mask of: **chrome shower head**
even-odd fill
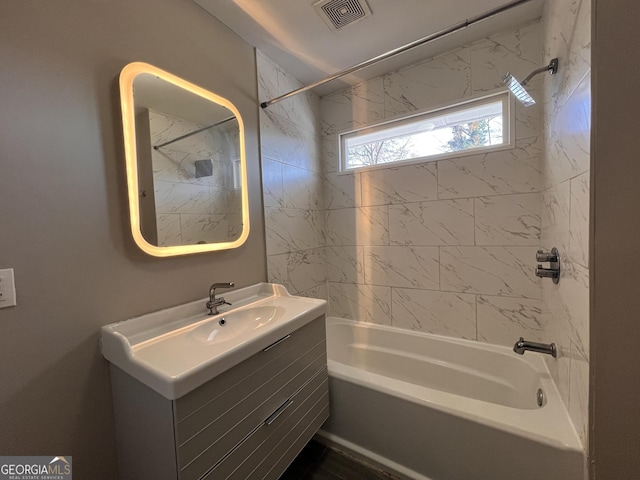
[[[507,73],[504,78],[504,83],[518,100],[526,107],[536,104],[536,102],[524,88],[534,76],[538,75],[539,73],[548,72],[552,75],[556,74],[558,70],[558,58],[555,58],[546,66],[535,70],[524,79],[522,83],[518,82],[512,74],[508,72]]]
[[[526,107],[534,105],[536,103],[535,101],[524,88],[515,78],[511,73],[507,72],[507,73],[504,79],[505,84],[516,98]]]

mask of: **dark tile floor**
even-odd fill
[[[359,462],[351,457],[338,451],[328,448],[320,443],[312,440],[302,451],[279,480],[398,480],[396,477]]]

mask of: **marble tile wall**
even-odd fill
[[[269,281],[285,285],[290,293],[326,299],[327,267],[325,253],[325,225],[322,166],[320,152],[319,98],[313,93],[299,95],[260,111],[261,151],[268,271]],[[262,53],[257,51],[259,99],[265,101],[301,86],[298,82]]]
[[[399,166],[348,174],[338,174],[338,133],[411,112],[428,109],[502,89],[502,78],[507,69],[522,78],[542,63],[541,22],[535,22],[462,47],[321,99],[326,255],[330,315],[512,346],[520,335],[535,340],[542,340],[542,284],[534,275],[535,253],[541,242],[542,169],[542,111],[540,105],[527,109],[516,105],[516,146],[512,149],[414,165]],[[533,85],[540,92],[541,80]]]
[[[558,56],[560,63],[558,74],[544,78],[543,98],[544,108],[544,145],[543,170],[542,246],[548,249],[556,245],[562,256],[562,273],[559,285],[544,282],[542,291],[543,309],[543,328],[547,337],[559,345],[560,354],[558,360],[548,359],[550,369],[585,447],[588,441],[589,318],[589,257],[590,126],[591,104],[590,84],[591,42],[591,3],[587,0],[548,0],[544,10],[543,23],[544,62]]]
[[[539,341],[557,341],[562,357],[549,365],[581,438],[586,442],[588,361],[589,77],[589,5],[587,0],[548,0],[542,20],[501,33],[320,99],[312,95],[301,95],[261,112],[261,142],[269,279],[287,285],[291,292],[327,298],[331,315],[510,346],[520,336]],[[534,79],[528,90],[539,102],[529,109],[515,103],[515,149],[350,174],[338,174],[338,133],[398,116],[502,89],[502,77],[507,69],[520,79],[556,55],[560,57],[561,69],[558,76]],[[258,53],[260,100],[266,100],[300,85],[266,57]],[[557,246],[563,254],[563,275],[559,287],[534,277],[535,251],[539,248]]]
[[[151,149],[158,244],[162,246],[192,244],[204,241],[208,243],[230,241],[239,236],[241,223],[241,199],[233,187],[232,169],[227,159],[239,156],[237,134],[220,131],[206,131],[157,150]],[[151,144],[156,145],[196,130],[201,126],[161,112],[149,110],[148,114]],[[196,178],[195,160],[210,158],[212,163],[212,175]]]

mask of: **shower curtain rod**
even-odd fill
[[[170,140],[159,145],[152,146],[156,150],[165,146],[173,143],[201,132],[215,127],[230,121],[236,119],[235,115],[230,117],[229,117],[211,125],[201,128]]]
[[[468,19],[462,22],[450,26],[440,31],[380,55],[339,72],[316,82],[261,103],[260,105],[263,109],[288,98],[357,71],[394,56],[436,40],[456,32],[477,23],[519,6],[533,0],[515,0],[477,16]]]

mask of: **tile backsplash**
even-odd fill
[[[325,256],[325,246],[326,242],[323,185],[320,138],[319,99],[314,93],[306,93],[260,111],[261,158],[263,177],[263,192],[269,281],[285,285],[292,294],[326,298],[327,280],[327,266]],[[257,58],[259,81],[259,100],[265,101],[301,86],[297,81],[269,59],[258,51]]]
[[[508,69],[521,78],[542,63],[541,23],[535,22],[443,54],[320,99],[325,155],[326,258],[330,314],[463,338],[512,345],[520,335],[540,341],[540,324],[531,321],[532,312],[541,312],[541,281],[534,276],[535,256],[541,237],[542,169],[542,112],[539,105],[530,109],[515,104],[515,148],[438,161],[338,175],[337,150],[339,133],[411,112],[432,108],[502,90],[502,77]]]
[[[502,85],[503,68],[523,77],[542,62],[541,23],[536,22],[484,39],[320,99],[312,94],[299,95],[261,111],[261,129],[263,182],[270,280],[287,285],[292,292],[327,297],[331,315],[484,341],[511,344],[521,335],[541,341],[539,324],[531,320],[532,312],[541,311],[541,282],[533,274],[536,247],[540,246],[542,191],[542,112],[539,105],[528,109],[515,104],[515,148],[438,161],[344,174],[338,173],[338,134],[379,121],[504,89]],[[260,100],[267,100],[300,86],[289,74],[258,52]],[[488,311],[500,316],[492,322]],[[541,81],[532,85],[541,91]]]
[[[591,92],[590,84],[591,70],[591,2],[584,0],[548,0],[545,7],[543,21],[544,61],[548,62],[551,58],[558,57],[560,64],[558,73],[544,79],[544,154],[542,166],[543,174],[542,244],[547,250],[556,245],[561,254],[561,278],[558,285],[544,283],[542,292],[543,306],[542,323],[547,338],[557,343],[560,351],[559,359],[547,362],[580,437],[586,446],[588,439],[589,319],[589,239]]]

